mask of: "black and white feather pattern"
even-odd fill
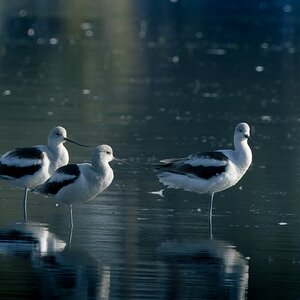
[[[69,164],[67,165],[62,167],[56,170],[52,176],[42,185],[32,190],[35,192],[41,193],[47,195],[55,195],[63,188],[73,183],[79,178],[80,174],[80,170],[77,164]]]
[[[167,159],[160,161],[160,163],[156,165],[156,168],[163,172],[168,172],[183,175],[190,177],[197,177],[202,179],[207,180],[213,177],[221,174],[225,171],[228,164],[228,158],[225,154],[220,151],[215,151],[211,152],[201,152],[193,154],[185,158],[175,159]]]
[[[41,167],[44,157],[44,153],[39,149],[35,147],[27,147],[25,148],[17,148],[4,154],[0,159],[0,176],[4,179],[17,179],[27,175],[32,175],[38,171]]]
[[[171,188],[182,189],[199,193],[208,193],[212,194],[226,189],[236,184],[242,177],[250,166],[252,159],[252,153],[247,141],[250,136],[250,128],[248,124],[244,123],[239,123],[236,127],[234,133],[234,149],[219,150],[208,152],[201,152],[189,155],[188,157],[179,159],[169,159],[163,160],[155,167],[161,171],[158,175],[159,181]]]
[[[209,210],[209,216],[212,216],[213,200],[214,193],[222,191],[233,186],[241,179],[248,169],[252,161],[252,152],[247,142],[250,137],[250,126],[246,123],[239,123],[234,130],[234,149],[219,150],[210,152],[201,152],[193,154],[185,158],[179,159],[170,159],[162,160],[156,167],[160,172],[158,175],[159,181],[169,188],[182,189],[193,192],[201,193],[209,193],[211,196]]]

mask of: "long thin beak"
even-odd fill
[[[255,144],[256,144],[252,138],[247,134],[245,134],[245,137],[249,140]]]
[[[89,147],[89,148],[92,146],[86,145],[84,145],[76,142],[68,138],[64,138],[64,140],[72,143],[82,147]]]
[[[140,169],[146,170],[146,168],[132,164],[125,161],[117,158],[115,157],[114,156],[114,160],[118,162],[122,163],[135,168]]]

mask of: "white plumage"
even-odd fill
[[[250,126],[246,123],[241,123],[236,126],[234,133],[234,150],[220,150],[209,152],[201,152],[192,154],[185,158],[173,159],[167,159],[163,160],[155,167],[162,172],[158,175],[160,182],[171,188],[179,189],[200,193],[209,193],[211,197],[209,212],[210,217],[212,214],[213,197],[215,192],[219,192],[235,185],[242,177],[248,169],[252,161],[252,153],[247,141],[250,137]]]
[[[27,196],[28,190],[33,188],[45,182],[53,173],[56,169],[68,163],[69,159],[69,155],[67,150],[63,145],[67,141],[83,146],[67,138],[67,133],[64,127],[58,126],[51,130],[48,136],[48,145],[38,145],[30,147],[17,148],[6,153],[0,157],[0,178],[10,184],[24,189],[25,190],[23,202],[24,214],[24,221],[27,221]]]
[[[92,163],[70,164],[57,169],[49,179],[42,185],[34,189],[33,191],[47,195],[51,195],[55,197],[56,200],[69,205],[70,213],[70,223],[73,228],[72,204],[74,203],[88,201],[93,199],[110,185],[114,177],[113,171],[109,164],[113,159],[120,161],[113,156],[113,151],[111,147],[107,145],[100,145],[92,152]]]

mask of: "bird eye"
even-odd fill
[[[106,151],[106,154],[110,155],[112,153],[110,151]]]

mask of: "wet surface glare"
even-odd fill
[[[114,163],[115,179],[108,189],[91,202],[75,205],[73,209],[75,227],[69,244],[68,208],[42,196],[30,194],[28,206],[30,224],[22,225],[22,191],[0,182],[0,299],[298,299],[300,295],[300,210],[298,184],[300,177],[299,151],[300,147],[299,64],[299,29],[300,5],[296,0],[276,1],[225,1],[167,0],[111,1],[72,1],[5,1],[0,4],[1,23],[0,70],[0,153],[19,147],[44,144],[49,130],[56,125],[64,125],[70,138],[86,144],[96,145],[105,143],[111,145],[116,156],[145,167],[149,170],[137,169]],[[234,128],[241,120],[251,125],[253,160],[251,168],[236,186],[215,195],[212,237],[207,219],[208,195],[199,195],[178,190],[166,190],[158,181],[150,165],[164,158],[183,157],[195,152],[231,148]],[[71,163],[89,161],[90,150],[67,144]]]

